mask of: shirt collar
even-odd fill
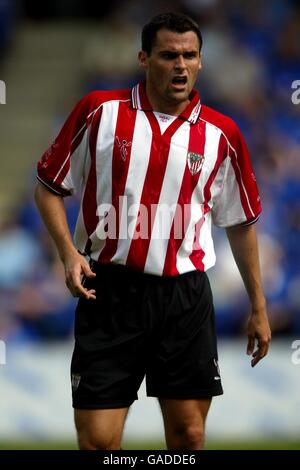
[[[151,111],[153,110],[146,93],[146,84],[144,80],[133,87],[131,91],[131,101],[133,109],[141,110],[146,111]],[[193,89],[190,95],[190,102],[184,110],[178,117],[182,119],[186,120],[193,124],[195,124],[198,120],[201,108],[201,104],[199,94],[197,90]]]

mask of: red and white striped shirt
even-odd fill
[[[159,119],[166,120],[166,116],[154,113],[146,96],[145,83],[141,82],[131,90],[101,92],[93,92],[86,96],[76,105],[53,144],[43,155],[38,164],[38,179],[50,189],[60,195],[67,196],[78,190],[81,194],[81,203],[74,238],[77,249],[99,262],[123,264],[143,272],[166,276],[172,276],[194,270],[204,271],[215,264],[215,256],[211,231],[211,221],[221,227],[252,223],[256,221],[261,211],[259,195],[247,148],[242,135],[235,123],[229,118],[201,104],[196,90],[192,91],[189,104],[180,116],[172,119],[162,134]]]

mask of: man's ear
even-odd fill
[[[201,62],[202,57],[200,53],[199,67],[199,70],[203,69],[202,68],[202,60]]]
[[[148,68],[147,67],[147,57],[148,57],[145,51],[140,51],[138,54],[138,58],[139,66],[144,69]]]

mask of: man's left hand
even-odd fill
[[[261,359],[267,355],[271,338],[271,332],[267,315],[265,309],[260,310],[262,311],[256,311],[252,312],[249,318],[247,328],[248,341],[247,348],[247,354],[252,355],[251,366],[254,367]],[[255,345],[257,339],[257,346],[255,350]]]

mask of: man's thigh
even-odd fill
[[[164,421],[165,432],[167,447],[174,450],[179,449],[203,449],[205,432],[205,423],[212,399],[194,399],[184,400],[160,398],[159,401]]]
[[[165,424],[169,426],[175,427],[179,427],[183,426],[187,424],[191,424],[196,422],[201,424],[204,430],[205,422],[206,418],[210,407],[212,399],[211,398],[205,399],[191,399],[187,400],[181,399],[180,400],[176,399],[160,398],[159,401],[163,416]]]
[[[116,450],[120,448],[121,441],[126,417],[128,412],[128,408],[117,408],[115,409],[100,409],[90,410],[74,409],[74,416],[78,438],[79,446],[82,449],[88,450],[99,449]]]

